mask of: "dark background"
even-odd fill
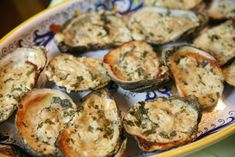
[[[18,25],[33,15],[48,7],[50,0],[0,0],[0,38],[1,38]]]

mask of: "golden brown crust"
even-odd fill
[[[131,41],[133,42],[128,42],[122,45],[115,49],[110,51],[105,55],[103,60],[106,68],[110,77],[118,84],[125,89],[137,92],[147,91],[158,87],[164,82],[169,81],[168,69],[163,63],[161,59],[151,46],[143,41]]]
[[[73,157],[73,154],[72,149],[69,144],[69,138],[71,134],[69,131],[70,130],[66,130],[66,129],[62,131],[59,136],[57,145],[62,154],[66,154],[66,157]]]
[[[57,155],[58,151],[55,145],[55,141],[60,132],[67,124],[73,117],[73,115],[76,111],[76,105],[72,101],[70,97],[63,93],[59,91],[50,89],[35,89],[26,94],[22,99],[20,103],[19,108],[16,115],[16,119],[15,123],[18,133],[22,140],[27,150],[33,155],[39,156],[48,155]],[[31,117],[31,113],[34,113],[33,117]]]

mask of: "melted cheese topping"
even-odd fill
[[[199,37],[195,39],[194,44],[195,46],[207,51],[216,58],[221,65],[225,64],[227,61],[234,57],[235,57],[235,22],[231,21],[229,21],[220,25],[207,30],[208,31],[203,32]]]
[[[0,118],[0,122],[5,120],[17,109],[19,101],[22,95],[32,89],[36,81],[36,72],[33,65],[26,63],[19,63],[15,61],[10,60],[9,59],[7,63],[2,63],[1,61],[0,70]]]
[[[108,45],[119,45],[124,42],[130,41],[131,40],[131,36],[129,31],[122,20],[119,16],[101,14],[94,12],[90,13],[84,13],[73,19],[72,20],[69,24],[65,26],[65,28],[62,32],[62,34],[58,33],[56,38],[60,42],[62,41],[69,45],[73,47],[80,46],[90,47],[91,45],[101,47],[105,47]]]
[[[184,9],[188,10],[193,8],[199,4],[202,0],[145,0],[145,5],[156,6],[169,8],[174,9]]]
[[[90,95],[85,101],[82,105],[82,108],[77,116],[74,118],[70,128],[68,129],[70,133],[65,137],[63,137],[59,143],[61,144],[60,147],[65,156],[72,157],[76,156],[87,157],[100,157],[111,156],[114,152],[114,151],[117,146],[119,138],[120,132],[119,128],[121,124],[116,105],[115,101],[107,95],[107,93],[103,91],[99,91]]]
[[[134,81],[145,80],[143,79],[149,80],[156,79],[158,76],[160,72],[160,60],[156,53],[153,50],[151,46],[143,42],[131,42],[111,51],[107,56],[107,58],[111,56],[114,56],[111,58],[104,61],[110,65],[113,72],[120,80],[127,81]]]
[[[209,18],[210,17],[214,19],[218,19],[231,18],[235,18],[235,14],[234,9],[235,11],[235,4],[234,0],[213,0],[211,5],[208,11]]]
[[[199,25],[197,17],[191,12],[176,10],[169,11],[169,9],[167,13],[166,9],[158,8],[156,8],[160,10],[159,11],[154,8],[148,7],[144,9],[142,9],[134,14],[132,16],[128,25],[128,26],[132,32],[132,35],[135,40],[145,40],[148,42],[156,44],[162,44],[177,39],[181,36],[186,32],[198,26]]]
[[[200,104],[203,109],[208,109],[216,105],[223,91],[223,78],[221,70],[219,66],[213,61],[207,59],[202,56],[195,54],[189,50],[184,49],[186,50],[182,51],[179,50],[170,57],[169,66],[173,74],[179,94],[182,96],[186,96],[193,95],[197,97]]]
[[[131,134],[135,136],[140,137],[144,139],[149,142],[160,143],[158,144],[170,143],[176,141],[183,141],[190,137],[197,127],[199,115],[197,110],[186,102],[182,100],[178,99],[172,99],[158,98],[153,101],[147,102],[142,102],[135,105],[131,108],[125,116],[123,121],[126,131]]]
[[[17,121],[16,121],[19,132],[25,143],[29,146],[35,151],[45,155],[55,155],[56,151],[55,143],[60,131],[65,128],[66,124],[73,118],[76,111],[76,107],[67,96],[60,92],[56,93],[52,91],[40,89],[41,90],[35,90],[25,97],[22,103],[23,107],[18,111],[17,116]],[[32,115],[33,112],[33,117]]]
[[[223,73],[225,81],[231,85],[235,87],[235,62],[232,63],[232,64],[227,67],[223,69]]]
[[[49,80],[53,81],[59,86],[65,87],[68,92],[73,91],[79,91],[100,88],[107,84],[110,80],[103,65],[103,64],[102,60],[95,58],[90,58],[82,57],[78,58],[71,55],[62,54],[62,55],[57,56],[51,60],[47,68],[47,69],[46,73],[49,78]]]

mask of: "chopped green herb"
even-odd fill
[[[18,91],[23,91],[23,89],[19,87],[18,88],[12,87],[11,90],[11,92]]]
[[[217,35],[215,34],[214,34],[210,36],[208,36],[213,43],[215,41],[221,38]]]
[[[12,78],[10,78],[6,80],[3,82],[6,83],[9,81],[15,80]]]
[[[93,133],[94,128],[91,126],[89,126],[88,129],[88,131]]]
[[[129,120],[127,120],[123,121],[127,123],[127,125],[131,126],[135,126],[134,122],[133,122]]]
[[[143,58],[145,58],[149,52],[148,51],[144,51],[143,56]]]
[[[199,64],[196,66],[204,68],[208,63],[204,60],[201,61],[197,63]]]
[[[174,131],[170,133],[170,136],[173,137],[177,135],[176,131]]]
[[[38,124],[37,129],[41,128],[43,126],[43,122],[42,122]]]
[[[141,67],[140,67],[135,70],[138,74],[140,76],[144,74],[144,69]]]
[[[70,74],[66,74],[65,76],[60,79],[65,80],[66,80]]]
[[[24,127],[28,127],[27,126],[24,122],[22,123]]]
[[[28,76],[34,72],[34,69],[32,69],[30,70],[25,74]]]
[[[49,119],[46,119],[44,123],[52,125],[52,124],[56,124]]]
[[[91,80],[93,81],[97,79],[97,75],[93,73],[90,71],[89,70],[90,77],[91,75]]]
[[[67,99],[62,99],[59,97],[52,97],[51,104],[59,104],[63,107],[67,108],[71,108],[72,106],[71,102]]]
[[[76,81],[77,82],[73,85],[76,87],[80,85],[80,83],[85,79],[81,76],[77,76]]]

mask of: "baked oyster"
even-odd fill
[[[198,103],[199,101],[200,106],[204,111],[213,109],[216,105],[218,101],[222,94],[224,87],[223,83],[224,79],[223,76],[222,71],[216,60],[206,52],[196,48],[189,46],[184,46],[180,47],[171,48],[173,49],[168,48],[167,52],[172,53],[167,59],[167,63],[175,81],[177,89],[179,96],[185,97],[186,96],[192,95],[198,98]]]
[[[100,49],[107,48],[119,45],[125,42],[132,40],[130,32],[121,17],[118,13],[104,12],[90,12],[86,13],[82,13],[76,16],[66,23],[64,25],[61,31],[55,35],[55,40],[59,48],[63,52],[78,53],[89,50],[95,50]]]
[[[132,34],[133,39],[138,41],[140,40],[144,40],[148,43],[153,44],[164,44],[169,42],[174,41],[189,33],[191,33],[197,28],[201,25],[202,19],[195,13],[191,11],[181,10],[176,10],[164,8],[156,7],[145,7],[132,14],[132,15],[129,20],[128,24],[128,28],[129,28]]]
[[[92,89],[92,90],[104,87],[106,85],[107,85],[110,80],[110,79],[103,64],[102,60],[101,60],[97,58],[81,57],[76,57],[72,55],[66,54],[60,54],[51,60],[46,68],[46,72],[45,72],[48,77],[49,80],[54,82],[59,86],[66,88],[67,92],[74,91],[81,91],[88,90]]]
[[[17,109],[19,101],[24,94],[32,89],[36,84],[39,72],[42,70],[46,63],[46,58],[45,54],[44,49],[40,48],[19,48],[14,51],[1,58],[0,63],[0,122],[7,120],[13,113]]]
[[[233,0],[212,0],[212,1],[209,8],[208,13],[209,17],[216,20],[225,19],[235,19],[235,11],[234,13],[235,7],[235,1]]]
[[[95,157],[118,156],[123,156],[123,151],[125,150],[126,140],[122,141],[120,137],[121,133],[121,120],[117,106],[113,98],[104,90],[100,90],[92,93],[87,96],[85,100],[81,105],[80,109],[78,113],[71,122],[69,127],[62,131],[58,139],[57,143],[58,147],[63,155],[67,157]]]
[[[199,106],[195,100],[192,97],[184,98],[171,97],[167,98],[160,97],[151,101],[143,102],[139,102],[131,107],[128,111],[123,120],[123,124],[126,131],[133,136],[134,136],[137,141],[140,148],[144,151],[166,150],[175,147],[191,142],[196,138],[197,131],[201,116]]]
[[[104,57],[104,63],[109,75],[112,79],[114,81],[123,88],[132,91],[139,92],[149,90],[158,87],[163,83],[169,80],[168,69],[163,63],[157,53],[153,51],[153,48],[148,44],[143,41],[131,41],[133,42],[128,42],[124,44],[119,47],[108,52]]]
[[[202,31],[200,35],[195,39],[193,43],[195,46],[196,47],[200,48],[208,52],[215,57],[218,61],[220,65],[223,65],[233,58],[235,57],[235,41],[234,43],[235,35],[235,21],[229,20],[231,21],[227,21],[217,26],[215,26],[206,30]]]
[[[55,145],[55,143],[60,131],[65,128],[67,124],[71,121],[75,114],[78,109],[69,96],[63,93],[58,90],[48,89],[35,89],[26,94],[21,101],[19,108],[16,115],[16,126],[18,133],[26,147],[33,156],[58,156],[58,150]]]
[[[145,0],[144,3],[145,5],[150,6],[155,6],[168,8],[173,9],[179,9],[188,10],[193,9],[199,5],[201,2],[202,4],[202,0]]]
[[[235,61],[233,61],[233,63],[223,68],[223,73],[225,81],[229,84],[235,87]]]

